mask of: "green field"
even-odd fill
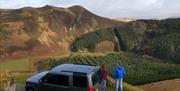
[[[5,71],[29,71],[30,69],[30,60],[27,56],[26,58],[24,58],[13,60],[9,60],[1,62],[0,63],[0,72]]]

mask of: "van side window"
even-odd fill
[[[87,88],[88,84],[87,78],[88,77],[84,76],[73,75],[73,86],[76,87]]]
[[[64,75],[48,74],[43,80],[43,83],[55,85],[62,86],[69,86],[69,77]]]

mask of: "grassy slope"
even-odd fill
[[[15,60],[10,60],[2,62],[0,62],[0,71],[6,71],[4,70],[13,71],[29,71],[30,67],[29,62],[29,58],[27,57],[25,58],[23,58]]]
[[[179,52],[180,46],[179,48],[180,42],[180,33],[179,31],[177,32],[170,32],[166,34],[159,36],[153,38],[148,40],[148,44],[154,45],[156,46],[155,51],[153,54],[153,55],[158,57],[162,59],[170,60],[175,63],[180,64],[180,50]]]

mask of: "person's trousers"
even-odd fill
[[[103,80],[103,87],[102,91],[106,91],[107,87],[107,80]]]
[[[123,78],[119,79],[116,79],[116,91],[119,91],[119,85],[120,87],[120,91],[123,91]]]

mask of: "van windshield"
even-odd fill
[[[102,75],[101,70],[98,70],[92,77],[92,82],[93,86],[102,81]]]

